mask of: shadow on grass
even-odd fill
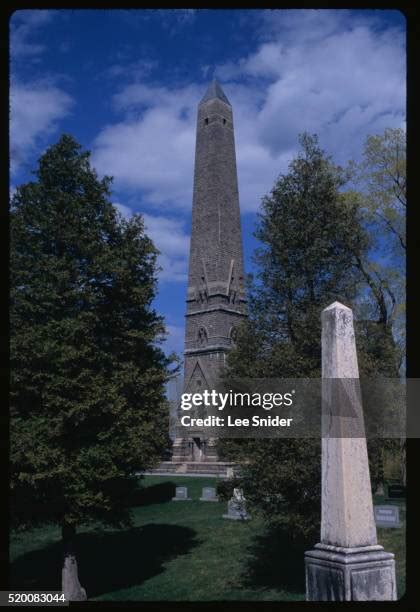
[[[271,527],[263,534],[255,537],[247,551],[250,557],[241,581],[243,586],[284,590],[290,592],[305,593],[304,552],[310,548],[307,542],[300,540],[293,540],[283,529],[276,527]]]
[[[139,584],[163,571],[162,564],[180,555],[185,554],[199,543],[195,539],[196,531],[186,527],[162,524],[151,524],[145,526],[121,531],[98,533],[82,533],[77,536],[76,542],[80,582],[87,592],[89,598]],[[61,580],[61,543],[56,543],[40,550],[30,552],[18,558],[11,566],[11,574],[12,588],[24,590],[60,590]]]
[[[176,485],[172,482],[167,482],[159,483],[159,484],[138,488],[133,497],[132,506],[143,506],[171,501],[175,494]]]

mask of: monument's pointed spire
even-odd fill
[[[225,94],[218,80],[214,78],[209,85],[207,90],[205,94],[200,103],[201,104],[209,101],[213,99],[217,98],[221,100],[230,106],[230,103]]]

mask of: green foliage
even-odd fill
[[[256,236],[262,244],[256,255],[258,270],[257,280],[250,289],[249,319],[239,328],[236,348],[229,353],[227,378],[308,378],[321,376],[321,311],[335,300],[354,308],[358,302],[365,279],[358,264],[365,259],[370,246],[370,239],[362,222],[363,217],[358,197],[341,191],[349,176],[332,162],[318,146],[317,137],[305,134],[300,137],[301,152],[291,163],[287,174],[280,176],[270,194],[263,199]],[[297,535],[318,537],[320,515],[320,441],[313,439],[264,440],[223,440],[219,442],[219,452],[223,458],[238,461],[241,466],[241,485],[249,502],[271,522],[280,523]],[[361,375],[391,375],[395,370],[395,354],[392,339],[385,329],[369,320],[357,323],[360,333],[357,338]],[[382,453],[380,441],[375,440],[370,442],[372,449],[370,470],[374,487],[381,477]]]
[[[11,461],[12,518],[18,524],[50,521],[75,525],[92,520],[119,525],[129,522],[129,500],[136,487],[135,471],[149,468],[156,464],[168,442],[166,435],[168,412],[164,397],[164,384],[168,377],[169,362],[157,344],[164,333],[163,321],[150,306],[156,291],[156,250],[144,232],[143,219],[137,214],[128,222],[120,217],[109,200],[111,179],[107,176],[100,180],[90,165],[89,156],[71,136],[65,135],[40,158],[35,180],[17,188],[11,207]]]
[[[357,344],[359,372],[366,378],[373,378],[379,374],[384,377],[394,378],[398,378],[398,366],[397,351],[391,329],[383,326],[379,321],[364,319],[359,321],[355,321],[355,328]]]
[[[353,180],[358,191],[352,192],[351,197],[358,200],[364,224],[369,228],[370,240],[369,249],[365,257],[361,257],[357,263],[368,289],[367,295],[361,304],[360,313],[363,317],[375,320],[383,327],[384,335],[390,337],[394,345],[396,365],[393,376],[397,376],[404,371],[405,353],[405,299],[406,213],[406,135],[402,129],[387,129],[381,134],[369,136],[366,140],[362,161],[358,164],[353,163]]]
[[[258,268],[258,282],[251,288],[249,321],[237,343],[257,362],[255,375],[267,376],[298,377],[318,376],[320,372],[320,311],[335,300],[349,304],[355,295],[360,276],[354,265],[354,252],[361,253],[367,248],[367,238],[359,222],[359,210],[356,203],[343,198],[338,190],[345,184],[346,177],[342,169],[334,165],[318,146],[316,137],[304,134],[300,138],[302,152],[291,162],[288,174],[279,177],[270,195],[263,199],[256,236],[262,244],[255,257]],[[232,356],[232,365],[237,357]]]
[[[359,190],[345,195],[357,200],[364,224],[370,229],[370,247],[367,253],[357,259],[357,264],[367,287],[367,292],[356,308],[361,319],[357,326],[359,354],[359,367],[366,376],[374,376],[378,371],[382,376],[399,377],[405,370],[405,348],[406,342],[405,323],[406,181],[406,135],[402,129],[387,129],[381,134],[369,136],[366,140],[362,162],[354,165],[354,179]],[[384,480],[384,451],[398,459],[403,481],[405,477],[405,443],[395,439],[391,440],[372,439],[367,442],[370,458],[372,483],[374,487]]]
[[[320,494],[320,469],[321,465],[320,456],[321,442],[317,439],[289,439],[279,440],[267,439],[226,439],[220,441],[219,448],[222,457],[231,459],[235,458],[241,466],[240,476],[231,483],[227,481],[225,487],[228,492],[233,486],[243,488],[247,502],[252,508],[251,512],[261,515],[272,528],[281,528],[288,532],[292,538],[302,538],[312,540],[319,536],[319,527],[321,503]]]
[[[359,178],[364,188],[365,204],[370,215],[378,220],[383,226],[390,239],[396,240],[397,248],[406,250],[406,230],[405,226],[406,216],[406,136],[404,130],[398,129],[386,129],[383,134],[369,136],[365,142],[364,158],[359,168]]]

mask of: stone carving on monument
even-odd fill
[[[204,276],[202,276],[201,279],[201,283],[198,289],[197,296],[198,294],[197,301],[201,304],[207,303],[208,299],[208,293],[207,284]]]
[[[226,354],[234,344],[232,329],[246,317],[246,299],[244,287],[243,259],[232,108],[218,81],[214,79],[198,106],[192,214],[192,228],[189,261],[184,361],[184,393],[212,390],[224,367]],[[207,439],[205,431],[196,431],[188,441],[178,429],[173,447],[172,463],[218,463],[215,439]]]

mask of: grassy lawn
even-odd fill
[[[245,523],[222,519],[222,514],[226,512],[226,503],[199,502],[203,486],[215,486],[216,479],[175,476],[146,476],[144,491],[140,493],[138,506],[134,508],[134,526],[127,530],[80,529],[77,541],[80,580],[91,600],[165,600],[204,601],[227,600],[305,600],[305,591],[303,555],[305,549],[292,544],[285,534],[268,532],[261,520],[255,518]],[[60,590],[61,557],[60,534],[58,527],[46,527],[21,534],[12,534],[10,551],[12,564],[12,588]],[[396,553],[399,596],[404,592],[405,566],[405,528],[397,529],[378,529],[379,542],[389,551]],[[171,502],[176,485],[186,485],[192,501]],[[376,498],[374,503],[382,503],[381,498]]]

